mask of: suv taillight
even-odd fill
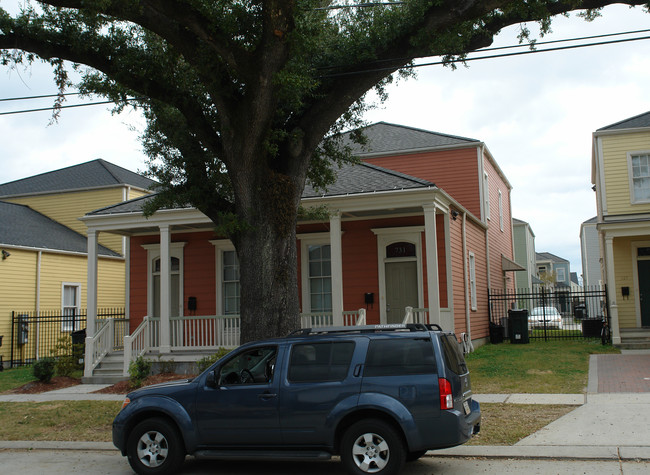
[[[440,404],[441,410],[453,409],[453,398],[451,386],[450,382],[446,379],[443,378],[439,378]]]

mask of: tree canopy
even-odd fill
[[[71,66],[81,72],[80,91],[109,97],[119,107],[141,107],[148,123],[142,138],[153,174],[162,185],[150,213],[157,207],[189,203],[207,215],[236,246],[241,266],[242,340],[284,334],[298,325],[295,230],[300,199],[306,180],[321,188],[333,180],[337,163],[352,159],[338,143],[336,133],[359,124],[366,93],[374,87],[381,95],[395,74],[407,74],[414,58],[439,55],[451,61],[492,43],[493,37],[506,26],[539,21],[543,32],[548,31],[552,16],[580,9],[588,19],[608,4],[647,5],[645,1],[569,0],[412,0],[359,3],[349,0],[52,0],[26,2],[12,14],[0,8],[0,62],[9,67],[41,59],[52,64],[60,90],[72,86],[66,68]]]

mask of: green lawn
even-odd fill
[[[11,369],[6,369],[0,373],[0,393],[19,387],[35,379],[33,375],[31,366],[29,366]]]
[[[508,343],[484,345],[466,357],[470,372],[472,389],[475,394],[492,393],[583,393],[587,384],[589,355],[597,353],[619,353],[619,350],[611,346],[604,346],[597,340],[581,340],[577,341],[534,341],[528,344],[512,344]]]

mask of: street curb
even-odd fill
[[[516,446],[461,446],[443,450],[428,451],[426,455],[432,457],[447,457],[451,458],[458,457],[496,458],[521,459],[588,460],[650,460],[650,449],[646,446],[626,446],[622,447],[612,446]]]
[[[117,448],[110,442],[75,441],[0,441],[0,450],[25,450],[29,451],[34,450],[75,451],[117,451]]]

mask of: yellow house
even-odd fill
[[[592,172],[592,182],[595,186],[597,202],[597,226],[600,242],[603,281],[607,284],[607,293],[609,301],[613,343],[625,347],[650,347],[650,111],[599,129],[593,135]]]
[[[88,212],[147,194],[153,181],[103,160],[94,160],[89,162],[0,185],[0,301],[0,335],[2,339],[0,350],[4,366],[8,366],[12,361],[19,364],[50,355],[58,339],[75,330],[85,328],[85,315],[88,272],[86,226],[78,219]],[[122,238],[105,234],[100,241],[98,271],[102,284],[98,292],[98,307],[123,313],[126,306],[124,245]]]

